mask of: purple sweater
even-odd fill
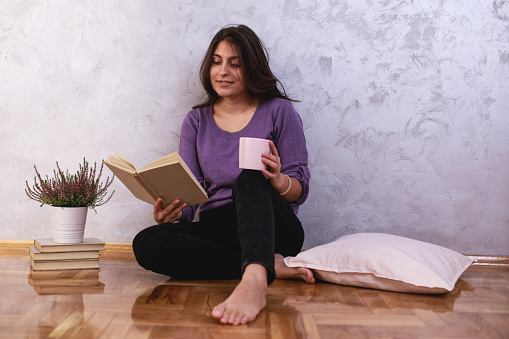
[[[282,166],[281,173],[291,176],[299,180],[303,189],[301,197],[295,202],[290,204],[296,213],[299,207],[308,197],[310,173],[308,167],[308,158],[304,133],[301,119],[290,101],[281,99],[273,99],[260,102],[250,122],[240,131],[231,133],[220,129],[215,122],[212,112],[212,105],[190,111],[183,121],[180,136],[180,155],[208,193],[210,201],[200,205],[200,211],[207,211],[233,202],[232,197],[232,191],[234,183],[241,171],[239,167],[239,137],[249,137],[269,139],[273,141],[278,151]],[[191,221],[198,206],[191,206],[184,209],[182,221]]]

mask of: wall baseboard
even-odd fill
[[[480,266],[497,266],[508,267],[509,265],[509,256],[484,255],[465,255],[468,257],[476,261],[471,265]]]
[[[106,243],[104,253],[106,258],[113,257],[119,260],[125,259],[128,260],[133,260],[132,245],[129,243]],[[496,266],[509,267],[509,256],[491,255],[465,255],[468,257],[476,261],[471,265],[480,266]],[[26,251],[27,247],[33,244],[33,240],[20,240],[0,239],[0,250],[9,250],[7,249],[17,250],[22,249]]]

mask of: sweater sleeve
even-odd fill
[[[198,115],[191,111],[185,118],[181,126],[180,139],[179,153],[182,158],[195,176],[199,183],[203,186],[204,182],[203,174],[200,168],[197,150],[197,138],[199,123]],[[189,206],[184,209],[181,221],[191,222],[194,218],[198,205]]]
[[[294,108],[291,102],[286,100],[281,100],[278,108],[274,113],[274,133],[273,138],[281,160],[281,173],[297,179],[301,183],[303,191],[301,197],[291,205],[298,206],[305,202],[309,193],[309,188],[310,172],[308,166],[308,155],[306,145],[306,141],[303,128],[302,120]]]

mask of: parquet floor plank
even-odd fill
[[[151,337],[153,331],[153,327],[151,326],[129,326],[129,327],[123,338],[124,339],[147,339]],[[114,338],[117,336],[113,335],[109,338]]]
[[[208,296],[206,293],[191,293],[188,298],[183,309],[182,314],[195,315],[204,315],[207,308]]]
[[[470,267],[463,275],[452,292],[442,295],[423,295],[389,292],[324,283],[308,284],[299,281],[277,280],[269,287],[267,294],[267,306],[254,321],[246,325],[234,327],[221,324],[210,315],[214,306],[224,301],[236,286],[239,280],[201,281],[179,281],[144,270],[135,263],[130,244],[107,244],[106,251],[100,255],[100,270],[31,271],[26,249],[31,242],[0,243],[0,338],[222,338],[325,338],[509,338],[509,267],[505,258],[498,258],[503,265],[487,265],[483,256],[483,265]]]
[[[502,338],[505,337],[505,338],[509,337],[509,334],[507,333],[507,329],[509,322],[509,315],[491,314],[481,314],[480,317],[487,322],[498,335],[498,336]]]
[[[51,333],[49,334],[48,338],[71,338],[82,337],[86,335],[90,334],[92,328],[91,323],[85,322],[85,318],[89,318],[91,316],[87,313],[81,312],[73,312],[67,315],[67,316],[63,321],[59,322]]]
[[[396,327],[421,327],[425,325],[423,321],[417,315],[383,315],[363,314],[341,313],[315,313],[313,317],[318,325],[337,325],[373,327],[379,326]]]
[[[314,319],[312,314],[308,313],[304,313],[301,315],[301,319],[303,326],[304,332],[308,338],[320,338],[320,333],[318,329],[318,327]]]
[[[208,308],[212,310],[215,306],[223,302],[228,298],[229,294],[225,293],[213,293],[208,295]]]
[[[302,333],[297,332],[297,330],[294,326],[293,322],[292,315],[287,313],[282,313],[270,312],[269,316],[270,324],[271,335],[275,338],[288,339],[299,338],[303,337]]]
[[[435,312],[430,310],[420,309],[414,309],[413,311],[427,326],[440,327],[444,327],[448,326],[439,315]]]

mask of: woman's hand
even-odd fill
[[[280,193],[284,192],[288,186],[288,180],[285,175],[280,174],[281,168],[281,163],[279,155],[274,143],[271,140],[269,143],[272,154],[264,153],[262,155],[262,160],[267,167],[268,168],[261,171],[270,181],[272,186]]]
[[[274,143],[271,140],[269,144],[272,154],[262,153],[262,161],[267,165],[267,169],[262,170],[262,172],[270,181],[275,190],[281,194],[286,201],[291,202],[295,201],[302,195],[302,186],[296,178],[287,177],[286,175],[281,174],[281,163],[279,155]]]
[[[153,213],[154,219],[158,224],[167,223],[173,223],[178,220],[182,218],[182,210],[188,205],[185,203],[180,204],[180,200],[177,199],[163,209],[163,203],[161,198],[158,198],[154,204],[154,211]]]

